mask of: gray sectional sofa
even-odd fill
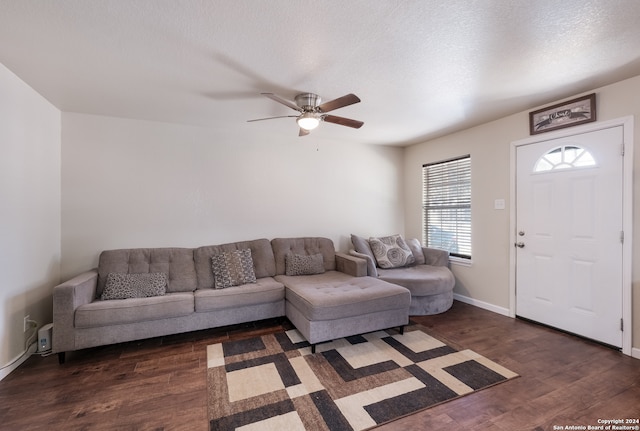
[[[366,262],[360,258],[336,252],[331,240],[324,238],[280,238],[271,241],[264,239],[193,248],[159,248],[108,250],[100,254],[98,268],[79,275],[55,287],[53,293],[53,349],[63,364],[67,351],[272,318],[286,315],[311,345],[333,339],[407,324],[411,295],[406,288],[367,275]],[[167,291],[160,295],[101,300],[106,288],[112,288],[113,274],[147,275],[165,274]],[[243,251],[250,256],[251,282],[219,288],[225,280],[211,268],[214,256],[238,256]],[[288,264],[298,258],[304,264],[295,268]],[[132,285],[126,285],[124,291],[129,292]]]
[[[400,241],[401,246],[407,250],[407,254],[412,258],[408,261],[399,258],[394,262],[385,262],[388,268],[380,268],[380,257],[371,246],[373,238],[368,239],[352,234],[351,239],[354,249],[350,250],[350,255],[363,259],[367,262],[367,275],[376,278],[405,287],[411,292],[411,298],[410,315],[429,315],[442,313],[450,308],[453,302],[453,289],[456,281],[453,274],[448,267],[449,263],[449,253],[444,250],[422,247],[417,239],[405,240],[401,238],[384,237],[380,240],[389,242]]]

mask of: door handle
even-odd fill
[[[524,248],[525,246],[526,245],[522,242],[518,242],[514,244],[516,247],[520,248]]]

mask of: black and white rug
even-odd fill
[[[317,345],[315,354],[296,330],[243,340],[207,345],[208,373],[208,410],[211,431],[224,431],[240,429],[244,431],[347,430],[364,430],[441,403],[514,378],[517,374],[470,350],[457,351],[427,334],[422,326],[416,325],[407,328],[402,336],[396,330],[380,331]]]

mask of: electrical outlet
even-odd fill
[[[30,318],[30,315],[28,315],[24,317],[23,326],[23,331],[26,333],[30,326],[29,322]]]

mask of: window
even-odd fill
[[[467,259],[471,258],[471,163],[470,154],[466,156],[451,160],[423,165],[423,241],[426,246],[447,250],[454,256]]]
[[[534,172],[538,172],[595,166],[596,164],[594,159],[591,153],[585,149],[577,146],[568,145],[556,148],[549,151],[538,160],[534,168]]]

